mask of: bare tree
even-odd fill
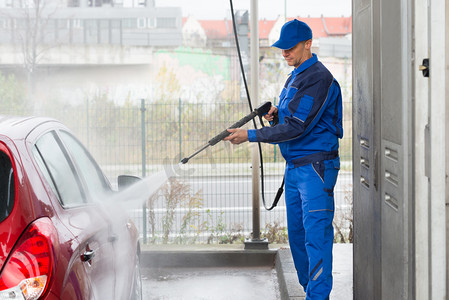
[[[18,47],[18,53],[20,53],[22,64],[27,76],[27,82],[28,92],[27,100],[29,105],[32,105],[31,101],[35,93],[35,86],[36,72],[43,57],[45,52],[59,44],[56,38],[49,38],[56,35],[51,33],[57,28],[49,26],[50,20],[54,19],[54,15],[59,7],[65,2],[61,0],[20,0],[15,2],[12,8],[3,9],[2,16],[9,21],[9,24],[11,36],[10,41],[14,47]]]

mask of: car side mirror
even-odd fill
[[[141,179],[140,177],[131,175],[119,175],[118,178],[118,187],[119,191],[123,190],[132,185],[140,181]]]

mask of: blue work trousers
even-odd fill
[[[340,166],[339,157],[333,159],[317,161],[301,166],[297,166],[287,163],[285,175],[285,198],[287,209],[288,231],[290,246],[299,281],[304,288],[307,300],[321,300],[328,299],[332,288],[332,253],[334,232],[332,223],[334,215],[334,188]]]

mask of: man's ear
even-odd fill
[[[312,46],[312,39],[310,39],[306,41],[304,45],[305,45],[305,49],[308,50],[310,50]]]

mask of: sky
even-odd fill
[[[326,17],[330,17],[351,16],[351,0],[262,0],[258,0],[259,15],[259,19],[275,20],[279,16],[283,16],[285,11],[285,4],[287,7],[287,17],[318,17],[322,15]],[[229,18],[230,14],[230,0],[155,0],[156,7],[173,6],[181,7],[183,16],[192,16],[198,19],[220,19]],[[234,11],[243,9],[250,10],[251,0],[233,0]]]

